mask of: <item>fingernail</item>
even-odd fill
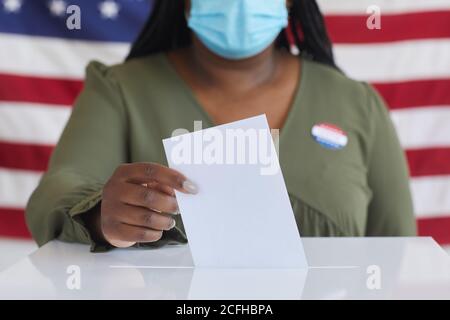
[[[173,229],[175,227],[176,223],[176,222],[174,219],[170,228],[171,229]]]
[[[183,189],[184,189],[189,192],[189,193],[194,194],[198,193],[198,189],[196,185],[191,181],[189,180],[185,180],[183,183]]]

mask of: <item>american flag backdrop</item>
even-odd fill
[[[151,0],[0,0],[0,236],[25,238],[30,236],[25,224],[24,209],[27,200],[45,170],[53,148],[70,114],[73,101],[82,88],[85,67],[89,60],[96,59],[108,64],[122,61],[129,48],[129,44],[135,37],[151,9]],[[450,0],[320,0],[319,4],[326,17],[326,21],[335,49],[337,64],[351,77],[372,83],[383,96],[391,109],[391,115],[408,159],[411,175],[411,186],[420,235],[430,235],[443,244],[450,244]],[[381,29],[369,30],[365,24],[369,15],[366,10],[375,4],[381,9]],[[81,10],[81,30],[69,30],[65,23],[71,15],[66,9],[72,5],[78,5]]]

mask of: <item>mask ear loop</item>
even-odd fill
[[[287,27],[285,28],[285,32],[286,38],[289,44],[290,53],[295,56],[297,56],[301,53],[296,43],[294,35],[292,31],[292,27],[291,18],[289,18]]]

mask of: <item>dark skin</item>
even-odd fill
[[[298,84],[300,69],[300,60],[296,57],[287,52],[276,49],[273,45],[254,57],[241,60],[229,60],[219,57],[208,49],[194,36],[193,45],[189,48],[168,53],[169,59],[179,74],[190,87],[199,103],[210,117],[215,124],[222,124],[264,113],[268,116],[269,127],[277,129],[282,128],[290,108]]]
[[[194,34],[191,47],[167,53],[168,58],[180,76],[192,90],[199,103],[215,124],[222,124],[265,113],[271,128],[282,129],[296,91],[300,75],[300,59],[288,53],[275,48],[274,44],[255,56],[240,60],[228,60],[217,55],[206,48]],[[192,194],[197,192],[195,185],[179,172],[155,163],[133,163],[119,166],[104,187],[101,209],[86,217],[86,223],[96,241],[109,243],[117,247],[129,247],[137,242],[141,243],[158,241],[162,236],[163,231],[169,230],[176,225],[172,215],[178,211],[174,190]],[[188,0],[187,8],[191,7]]]

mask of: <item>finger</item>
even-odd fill
[[[152,181],[154,182],[151,182],[143,184],[142,185],[149,188],[158,190],[169,195],[174,196],[175,196],[175,194],[174,189],[166,185],[161,184],[156,181]]]
[[[118,216],[118,219],[122,222],[131,225],[145,227],[150,228],[156,230],[168,230],[172,229],[175,225],[175,220],[168,215],[159,213],[145,208],[128,205],[123,205],[122,208],[117,208],[121,212]]]
[[[116,223],[105,226],[105,238],[109,241],[113,242],[126,243],[134,243],[138,242],[142,243],[155,242],[161,239],[163,232],[159,230],[155,230],[143,227],[130,225],[116,222]]]
[[[113,246],[119,248],[127,248],[132,246],[136,244],[136,242],[125,241],[110,239],[105,239]]]
[[[118,174],[127,181],[140,184],[147,183],[154,181],[185,193],[189,193],[194,194],[198,192],[196,185],[179,172],[168,167],[153,163],[134,163],[132,164],[125,164],[120,166],[118,170]]]
[[[168,195],[157,190],[130,183],[125,183],[126,185],[119,194],[119,200],[124,203],[131,205],[144,207],[153,210],[170,213],[174,213],[178,211],[178,207],[177,202],[175,197]]]

